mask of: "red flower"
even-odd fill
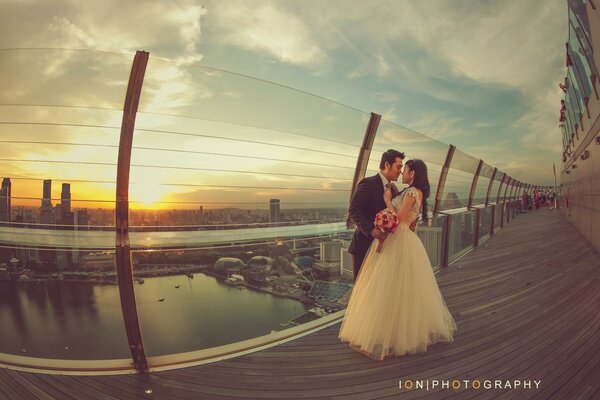
[[[382,232],[387,233],[393,233],[398,226],[398,218],[396,214],[386,208],[378,213],[375,218],[374,223],[375,227]],[[376,250],[376,251],[380,253],[383,243],[384,242],[380,241]]]

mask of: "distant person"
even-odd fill
[[[564,84],[560,83],[559,84],[560,89],[565,93],[567,92],[569,86],[568,79],[566,76],[564,79]]]
[[[381,197],[388,210],[397,215],[399,222],[398,228],[387,236],[380,252],[376,251],[377,241],[372,242],[354,286],[338,337],[344,342],[349,342],[351,348],[377,360],[382,360],[387,356],[398,356],[426,351],[429,345],[439,342],[452,342],[456,324],[446,305],[438,286],[428,255],[420,239],[410,228],[420,215],[427,221],[427,201],[430,191],[426,164],[420,160],[408,160],[402,172],[402,183],[410,185],[401,195],[393,197],[391,188],[387,187]]]
[[[349,217],[357,227],[348,250],[349,253],[352,254],[354,279],[356,280],[367,251],[374,239],[385,240],[386,234],[375,228],[374,220],[377,213],[386,208],[383,196],[385,185],[391,185],[395,195],[399,190],[392,184],[398,179],[405,154],[396,150],[390,149],[382,154],[381,160],[379,166],[380,170],[378,174],[361,180],[358,185],[350,203],[349,210]]]
[[[554,209],[555,207],[555,194],[553,190],[550,190],[548,194],[548,208],[550,209]]]
[[[523,193],[522,200],[523,210],[527,210],[529,206],[529,196],[527,192],[525,190]]]

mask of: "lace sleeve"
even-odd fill
[[[413,187],[411,187],[407,189],[406,194],[407,195],[415,197],[416,203],[415,201],[415,205],[420,205],[419,196],[417,189]]]

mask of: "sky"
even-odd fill
[[[564,45],[567,39],[567,2],[555,0],[356,1],[352,0],[306,1],[269,0],[161,1],[106,0],[101,2],[22,0],[0,0],[0,75],[6,78],[0,100],[0,138],[4,136],[4,161],[0,161],[3,176],[13,177],[13,195],[41,197],[41,179],[54,179],[53,197],[60,198],[60,181],[72,182],[73,199],[114,200],[115,166],[122,105],[135,49],[150,52],[134,140],[131,195],[139,207],[170,201],[210,204],[266,203],[269,197],[282,198],[282,204],[345,203],[370,111],[383,115],[368,171],[375,171],[380,151],[392,146],[430,164],[430,179],[435,182],[448,143],[523,182],[546,185],[553,184],[552,162],[560,168],[561,132],[557,125],[562,92],[558,86],[565,74]],[[450,186],[466,191],[471,179],[465,171],[457,171]],[[463,164],[473,169],[473,159],[463,155]]]

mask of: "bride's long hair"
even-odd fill
[[[428,210],[427,199],[430,194],[430,186],[428,178],[427,166],[422,160],[418,159],[411,159],[406,162],[404,166],[415,172],[413,182],[409,187],[414,187],[418,189],[422,192],[423,196],[422,207],[422,220],[426,222],[428,219]]]

